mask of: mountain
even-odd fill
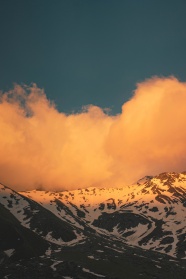
[[[42,191],[36,190],[17,193],[4,185],[0,185],[0,278],[106,278],[181,278],[186,278],[186,173],[163,173],[157,176],[147,176],[132,185],[119,188],[90,188],[59,192]]]

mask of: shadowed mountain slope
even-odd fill
[[[139,180],[136,184],[119,188],[91,188],[60,192],[40,191],[36,190],[18,193],[0,184],[0,261],[1,269],[0,274],[2,278],[9,274],[9,278],[110,278],[170,278],[186,279],[186,173],[163,173],[154,177],[148,176]]]

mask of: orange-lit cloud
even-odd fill
[[[186,169],[186,131],[185,127],[186,109],[186,83],[179,82],[175,77],[169,78],[153,78],[139,84],[132,99],[123,105],[121,114],[116,116],[108,116],[101,108],[94,106],[89,106],[80,113],[68,115],[58,112],[53,103],[49,101],[43,91],[35,85],[29,87],[16,85],[13,90],[0,95],[0,182],[19,190],[32,189],[41,186],[47,189],[71,189],[92,186],[121,186],[127,183],[131,183],[145,175],[151,175],[166,171],[182,171]]]

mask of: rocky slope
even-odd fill
[[[154,177],[145,177],[133,185],[120,188],[91,188],[59,192],[40,191],[36,190],[18,193],[3,185],[0,185],[0,225],[1,229],[0,236],[0,257],[2,277],[10,273],[8,278],[21,278],[19,273],[24,274],[24,278],[59,278],[97,278],[123,278],[124,273],[128,274],[128,278],[165,278],[168,274],[170,278],[186,278],[186,173],[163,173]],[[38,274],[33,277],[29,277],[32,269],[39,265]],[[13,271],[15,276],[15,270],[21,270],[15,277],[11,277]],[[135,263],[135,269],[131,268]],[[30,262],[30,258],[35,259]],[[9,270],[12,265],[12,271]]]

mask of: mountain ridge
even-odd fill
[[[121,257],[127,262],[126,256],[128,252],[132,262],[144,258],[144,267],[148,261],[148,253],[155,258],[162,272],[162,264],[160,259],[163,258],[168,267],[171,258],[178,273],[183,274],[176,278],[183,278],[186,268],[186,173],[165,172],[155,176],[147,176],[139,180],[135,184],[117,188],[99,188],[91,187],[77,190],[56,192],[48,191],[41,191],[37,190],[16,192],[10,188],[0,184],[0,211],[3,206],[16,220],[19,225],[19,230],[24,231],[23,227],[30,231],[32,235],[26,237],[23,243],[27,242],[27,237],[33,239],[35,234],[39,242],[43,240],[43,258],[36,253],[40,258],[40,262],[48,262],[50,257],[54,257],[56,264],[56,270],[52,269],[53,273],[58,272],[61,265],[67,272],[68,261],[73,260],[74,264],[72,268],[71,279],[75,268],[79,270],[80,278],[92,278],[98,278],[102,276],[106,278],[111,278],[116,275],[122,278],[118,271],[111,272],[111,277],[104,269],[102,274],[100,267],[94,268],[97,256],[105,266],[104,262],[99,256],[100,252],[95,251],[104,251],[108,259],[113,261],[110,250],[119,263]],[[6,272],[6,261],[13,262],[14,257],[22,262],[23,258],[17,251],[17,247],[15,244],[8,253],[0,247],[0,261]],[[73,252],[78,255],[77,247],[86,255],[85,264],[78,257],[72,256]],[[154,263],[152,271],[158,274],[158,268]],[[142,278],[150,278],[151,270],[147,277],[143,269]],[[130,270],[133,278],[138,278],[134,271]],[[27,251],[28,247],[20,244],[21,249]],[[62,259],[66,264],[57,264]],[[17,228],[13,221],[14,229],[16,232]],[[66,254],[61,255],[61,251],[65,251]],[[83,268],[79,269],[77,263]],[[94,266],[89,262],[94,261]],[[0,239],[3,237],[0,233]],[[153,260],[149,264],[153,264]],[[89,270],[88,274],[85,270]]]

